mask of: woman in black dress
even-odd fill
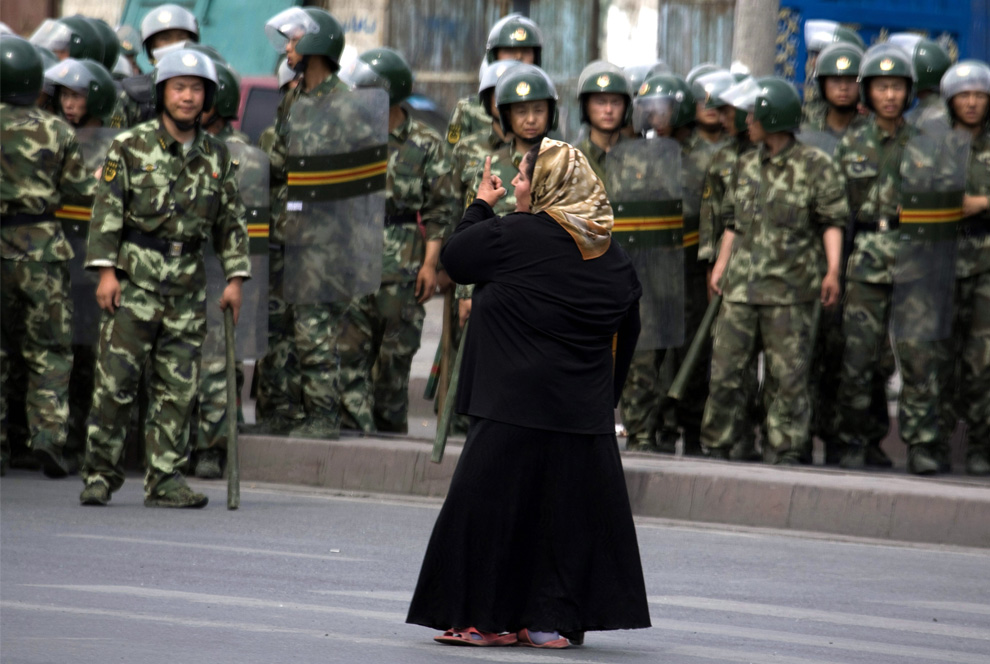
[[[638,303],[641,288],[627,256],[611,239],[612,211],[602,184],[577,148],[547,138],[525,155],[514,181],[518,212],[502,218],[495,217],[490,206],[506,192],[487,164],[481,188],[442,253],[442,263],[455,282],[477,284],[457,394],[457,410],[471,417],[470,431],[429,544],[406,622],[447,630],[435,639],[442,643],[479,646],[508,645],[560,648],[583,641],[584,631],[649,627],[650,623],[638,546],[614,432],[614,411],[639,330]]]

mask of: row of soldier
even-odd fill
[[[665,397],[671,376],[685,359],[683,350],[699,328],[709,289],[720,292],[722,283],[711,283],[725,227],[740,232],[732,213],[738,206],[740,155],[772,150],[770,143],[797,131],[801,104],[791,86],[708,67],[697,68],[685,81],[654,65],[626,73],[604,63],[592,63],[581,75],[578,97],[586,129],[578,142],[608,184],[616,212],[616,236],[638,260],[646,290],[643,341],[621,404],[631,450],[671,451],[681,429],[685,453],[753,459],[755,430],[763,425],[763,455],[782,464],[808,460],[811,433],[826,441],[826,460],[850,467],[890,464],[878,446],[887,429],[884,384],[893,364],[881,310],[880,331],[845,343],[834,307],[827,308],[818,334],[809,284],[836,271],[831,241],[796,244],[785,233],[765,247],[755,272],[735,278],[750,286],[729,293],[717,326],[710,403],[705,361],[687,371],[689,388],[678,402]],[[357,134],[329,139],[329,126],[302,124],[349,108],[328,98],[347,88],[338,78],[344,33],[330,15],[315,9],[292,9],[275,16],[265,28],[273,42],[285,50],[291,73],[279,82],[288,94],[264,143],[272,164],[271,225],[267,243],[268,308],[268,351],[259,363],[257,389],[260,430],[332,438],[343,426],[368,431],[405,431],[409,367],[422,330],[423,302],[444,279],[435,266],[442,236],[475,191],[485,155],[493,155],[493,170],[510,179],[522,153],[556,127],[557,97],[552,80],[539,68],[542,46],[539,28],[521,16],[506,17],[491,30],[477,100],[463,100],[453,114],[445,146],[431,130],[409,119],[401,104],[413,84],[408,65],[396,52],[377,48],[343,73],[351,86],[387,87],[389,136],[384,244],[380,225],[370,224],[366,246],[383,256],[380,288],[367,286],[378,277],[360,274],[367,258],[298,250],[298,246],[342,244],[342,237],[309,238],[299,222],[317,215],[368,214],[373,208],[335,203],[304,208],[300,196],[320,194],[319,186],[289,190],[315,173],[302,167],[300,154],[324,157],[363,150]],[[906,355],[920,362],[901,399],[902,437],[910,444],[909,469],[923,474],[944,468],[948,423],[964,416],[970,429],[969,472],[986,473],[986,373],[978,347],[986,294],[977,275],[985,273],[985,210],[959,227],[976,254],[972,284],[960,288],[978,299],[965,353],[925,337],[898,353],[903,374]],[[860,94],[871,111],[870,87],[873,78],[907,81],[897,118],[905,111],[914,92],[928,92],[914,72],[918,53],[931,54],[933,44],[924,41],[913,59],[902,51],[873,59],[878,74],[857,79],[863,44],[846,45],[841,27],[809,21],[810,35],[824,46],[816,76],[822,99],[806,105],[802,139],[833,150],[842,132],[876,121],[856,108]],[[172,39],[192,47],[199,36],[192,15],[168,5],[146,16],[141,35],[150,57]],[[944,355],[941,367],[958,358],[972,397],[958,401],[945,397],[923,404],[907,399],[913,389],[931,394],[931,351],[936,346]],[[834,181],[866,186],[864,218],[879,213],[868,204],[889,197],[893,218],[899,220],[898,185],[875,186],[877,161],[859,151]],[[106,125],[146,117],[155,84],[126,84]],[[196,471],[216,477],[223,461],[222,414],[199,437]],[[811,204],[793,178],[777,173],[777,185],[747,193],[774,209],[775,195],[789,204]],[[217,394],[215,413],[222,413],[222,371],[204,362],[202,395]],[[854,226],[833,209],[831,223],[818,211],[793,218],[845,229],[849,255]],[[748,314],[782,306],[767,322],[748,320],[728,335],[736,303]],[[224,113],[203,114],[202,125],[227,133],[237,105]],[[463,322],[470,312],[470,290],[458,287],[458,306],[446,315]],[[859,236],[896,230],[897,226],[879,219],[858,222]],[[754,355],[765,350],[765,391],[760,396]],[[63,115],[79,127],[96,118],[72,114],[71,102],[57,104]],[[105,483],[107,499],[117,479],[90,472],[86,487]],[[807,319],[801,333],[772,326],[789,317]],[[176,431],[177,467],[181,467],[183,427],[178,418],[166,425]],[[838,366],[851,376],[834,407]],[[790,155],[805,183],[811,157]],[[58,474],[65,461],[41,452],[46,469]],[[224,64],[216,51],[200,45],[219,75]],[[838,297],[830,278],[820,297],[831,306]],[[720,338],[746,342],[720,354]],[[218,75],[217,110],[223,89],[237,89]],[[829,167],[811,179],[820,186],[832,177]],[[901,158],[885,154],[881,166],[900,165]],[[762,254],[746,241],[747,263]],[[374,125],[358,105],[354,121]],[[307,153],[315,135],[328,145]],[[783,264],[802,269],[796,283]],[[357,166],[371,167],[382,157],[373,155]],[[811,365],[810,347],[826,358]],[[337,272],[357,273],[341,286]],[[758,137],[744,119],[752,111]],[[975,195],[987,183],[975,174]],[[760,108],[773,110],[767,120],[758,119]]]

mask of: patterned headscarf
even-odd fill
[[[531,184],[531,212],[536,213],[542,211],[547,213],[559,223],[574,239],[585,261],[604,255],[610,245],[613,213],[603,184],[592,169],[583,153],[574,147],[561,141],[544,138],[541,144]]]

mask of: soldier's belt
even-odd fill
[[[613,202],[614,222],[612,231],[622,241],[638,247],[669,247],[674,248],[683,247],[685,242],[682,203],[679,199],[664,201],[639,201]],[[693,241],[697,242],[696,234]]]
[[[289,156],[286,160],[289,201],[332,201],[376,192],[385,189],[387,166],[387,145],[383,144],[349,153],[313,156]]]
[[[414,225],[418,224],[418,213],[414,212],[409,212],[393,215],[385,215],[385,226],[405,225],[410,224]]]
[[[183,241],[172,241],[154,236],[134,228],[124,228],[123,241],[148,249],[154,250],[169,258],[175,258],[199,252],[203,244],[201,238]]]
[[[28,225],[52,222],[56,221],[55,215],[49,214],[42,214],[38,215],[23,213],[17,213],[13,214],[8,214],[0,216],[0,226],[5,227],[10,227]]]
[[[962,218],[963,191],[953,191],[951,192],[934,192],[912,193],[905,195],[900,216],[901,225],[900,229],[901,237],[906,239],[929,240],[952,240],[957,237],[958,223]]]

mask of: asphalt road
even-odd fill
[[[0,482],[0,661],[14,663],[200,662],[221,663],[353,662],[360,664],[478,661],[523,662],[674,663],[678,662],[889,663],[941,662],[979,664],[990,662],[990,551],[814,539],[773,532],[687,527],[645,519],[637,523],[654,628],[646,630],[589,634],[584,647],[551,652],[520,648],[476,649],[435,646],[432,630],[404,624],[405,613],[439,502],[369,496],[346,496],[272,486],[243,486],[241,510],[226,511],[224,483],[196,483],[210,495],[211,504],[202,512],[144,509],[140,477],[132,476],[106,509],[79,507],[79,480],[47,481],[37,474],[14,471]]]

